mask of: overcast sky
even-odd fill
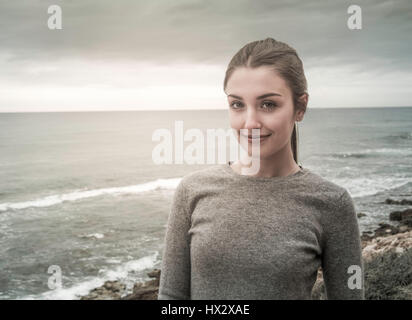
[[[67,1],[0,0],[0,112],[41,111],[62,111],[164,109],[226,109],[227,101],[223,89],[224,73],[231,58],[245,43],[270,37],[287,43],[296,49],[304,64],[310,97],[308,108],[412,106],[412,0],[387,1],[371,0],[354,1],[240,0],[195,0],[117,1],[95,0]],[[63,30],[50,30],[47,25],[49,5],[58,4],[62,9]],[[362,30],[350,30],[347,26],[348,8],[353,3],[362,8]]]

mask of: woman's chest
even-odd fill
[[[226,265],[237,265],[243,271],[249,267],[256,271],[256,265],[263,269],[273,270],[273,268],[298,268],[301,264],[313,262],[316,257],[321,254],[320,241],[321,230],[317,214],[312,212],[313,208],[302,206],[288,205],[284,202],[257,197],[255,198],[246,198],[235,202],[216,200],[212,198],[199,202],[192,214],[192,224],[189,231],[191,246],[191,253],[195,260],[210,266],[218,264],[222,267]]]

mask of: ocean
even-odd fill
[[[155,164],[152,158],[152,149],[160,143],[152,140],[152,133],[161,127],[173,133],[177,119],[183,121],[185,130],[196,128],[203,130],[217,128],[229,129],[228,110],[202,110],[197,111],[142,111],[35,113],[0,113],[0,299],[78,299],[107,280],[120,280],[125,282],[129,291],[135,282],[148,280],[147,272],[154,268],[160,268],[166,224],[174,190],[184,174],[210,166],[207,164]],[[373,231],[381,221],[388,223],[390,211],[406,209],[406,206],[384,204],[386,197],[398,200],[412,197],[412,107],[388,107],[382,108],[308,109],[303,121],[299,123],[299,163],[325,178],[347,189],[353,198],[357,211],[367,215],[359,219],[360,231]],[[50,268],[60,269],[61,287],[50,288]]]

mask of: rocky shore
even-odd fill
[[[412,208],[401,211],[394,211],[389,214],[389,219],[393,224],[383,222],[379,223],[379,227],[373,232],[363,232],[361,236],[363,258],[365,265],[365,299],[405,299],[412,300],[412,250],[408,250],[412,247]],[[155,269],[148,273],[149,277],[154,279],[141,283],[135,283],[132,293],[126,293],[126,285],[118,281],[107,281],[100,287],[94,289],[79,299],[84,300],[156,300],[157,297],[161,270]],[[320,300],[325,299],[322,270],[319,269],[317,279],[312,291],[312,299]],[[411,205],[412,201],[405,199],[398,201],[386,198],[385,204]],[[358,218],[362,219],[365,213],[358,213]]]
[[[132,293],[126,295],[126,285],[118,281],[107,281],[101,286],[92,290],[88,295],[81,297],[81,300],[157,300],[158,291],[160,278],[160,269],[155,269],[146,275],[154,279],[141,283],[135,283]]]

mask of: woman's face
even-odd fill
[[[240,129],[247,129],[247,134],[251,136],[253,128],[259,128],[261,136],[270,135],[260,141],[260,158],[267,158],[285,148],[290,141],[295,121],[302,119],[303,115],[301,111],[294,113],[292,92],[286,82],[272,69],[263,66],[256,68],[249,68],[243,67],[235,69],[227,83],[225,91],[227,95],[229,106],[229,115],[231,128],[236,132],[238,141],[242,143],[242,147],[250,153],[252,144],[247,138],[239,140]],[[244,141],[248,146],[241,142]]]

